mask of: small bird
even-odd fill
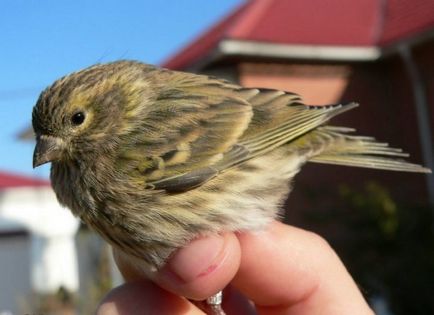
[[[290,191],[290,181],[306,162],[322,163],[400,171],[427,173],[429,169],[401,160],[408,154],[368,137],[354,135],[351,128],[324,125],[334,116],[356,107],[356,103],[321,106],[305,106],[298,95],[289,92],[257,88],[247,88],[210,76],[173,71],[134,61],[118,61],[105,64],[98,64],[59,79],[42,92],[33,110],[32,121],[36,139],[33,161],[33,167],[52,161],[51,183],[59,201],[113,246],[127,255],[144,269],[155,271],[161,268],[174,251],[200,235],[230,231],[259,230],[278,216],[280,207]]]

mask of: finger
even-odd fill
[[[127,283],[114,289],[103,299],[96,312],[97,315],[129,315],[150,314],[173,315],[179,314],[192,315],[201,315],[205,314],[201,310],[184,298],[177,296],[161,288],[149,281],[138,281]]]
[[[226,286],[224,290],[224,294],[223,307],[228,315],[250,315],[257,314],[252,303],[248,300],[236,289],[230,286]],[[144,274],[139,268],[130,262],[130,257],[126,256],[121,252],[113,248],[113,254],[116,262],[126,282],[146,281]],[[239,240],[236,240],[235,247],[237,248],[231,250],[235,252],[236,260],[239,264],[239,256],[237,256],[239,252],[239,246],[236,246]],[[239,266],[236,262],[233,266]],[[209,241],[206,241],[209,246]],[[229,274],[233,273],[231,270]],[[105,303],[103,307],[106,307]],[[229,261],[234,258],[227,260]],[[229,245],[224,245],[225,247]]]
[[[312,233],[276,222],[264,231],[255,233],[244,233],[239,235],[242,252],[240,268],[233,282],[238,289],[256,304],[258,311],[262,314],[282,315],[287,314],[373,314],[344,266],[330,246],[320,237]]]
[[[214,235],[200,238],[193,241],[184,248],[177,251],[163,268],[156,274],[150,275],[155,282],[170,292],[195,300],[203,300],[222,290],[233,278],[238,269],[240,258],[240,247],[237,237],[232,233],[226,233],[222,235]],[[124,277],[128,281],[132,281],[143,278],[145,275],[139,272],[131,263],[130,259],[118,251],[114,251],[114,255],[116,262]]]
[[[240,258],[240,249],[237,237],[232,233],[226,233],[223,235],[217,235],[200,238],[191,242],[188,246],[177,251],[157,276],[155,280],[161,286],[174,293],[196,300],[203,300],[220,291],[231,281],[238,269]]]

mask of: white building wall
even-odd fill
[[[30,246],[29,235],[22,234],[11,234],[0,237],[0,314],[25,314],[25,311],[28,311],[26,303],[31,293],[31,280],[29,264],[30,258]]]
[[[78,275],[77,256],[74,242],[74,238],[79,226],[79,221],[73,217],[69,210],[62,208],[59,204],[51,187],[25,188],[12,188],[0,191],[0,232],[15,229],[19,226],[29,232],[30,238],[30,276],[32,290],[43,293],[56,292],[61,285],[71,291],[78,291]],[[0,268],[0,279],[5,276],[4,271]],[[1,251],[0,256],[5,255]]]

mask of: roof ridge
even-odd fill
[[[223,17],[210,27],[196,36],[187,44],[177,52],[161,62],[162,67],[173,69],[187,68],[189,61],[193,60],[197,61],[196,58],[200,58],[205,51],[215,48],[220,40],[225,37],[227,33],[228,25],[238,18],[241,13],[252,3],[248,2],[243,2],[233,10],[227,13]]]

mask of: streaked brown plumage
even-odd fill
[[[51,177],[53,187],[59,200],[114,246],[150,267],[159,268],[174,250],[200,234],[232,230],[248,230],[260,228],[278,215],[280,205],[289,191],[289,181],[306,161],[414,172],[428,172],[424,167],[395,159],[406,155],[400,151],[376,142],[372,138],[352,136],[349,128],[322,126],[332,117],[355,107],[356,103],[323,107],[304,106],[297,95],[274,90],[246,89],[223,80],[200,75],[171,71],[132,61],[121,61],[91,67],[61,78],[43,92],[33,110],[33,125],[37,138],[34,160],[35,166],[52,161]]]

